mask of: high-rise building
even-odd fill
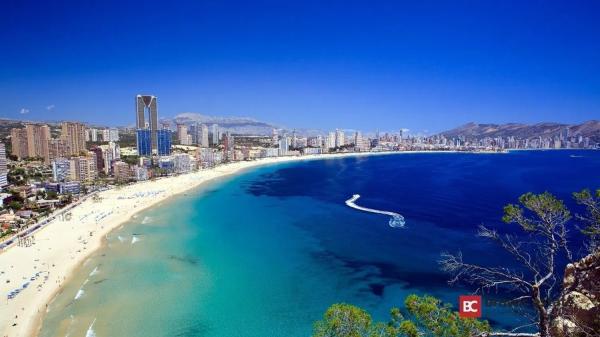
[[[335,147],[337,148],[341,147],[345,145],[345,135],[343,131],[338,129],[336,129],[335,134]]]
[[[12,128],[11,131],[11,139],[12,155],[17,157],[18,160],[28,157],[27,134],[26,129],[16,128]]]
[[[212,142],[213,146],[215,146],[219,144],[220,137],[220,133],[219,129],[218,124],[214,124],[211,126],[212,136]]]
[[[61,134],[61,138],[66,141],[66,143],[70,152],[68,155],[77,156],[86,151],[85,132],[85,125],[81,123],[75,122],[61,122],[62,129]]]
[[[279,143],[278,152],[279,156],[284,156],[288,155],[289,147],[289,138],[286,136],[288,135],[283,135],[279,141]]]
[[[136,126],[138,130],[143,129],[150,130],[151,150],[156,149],[157,141],[156,134],[158,130],[157,96],[149,95],[136,95]]]
[[[119,130],[116,128],[110,128],[109,131],[109,136],[108,141],[111,142],[118,142],[120,139],[119,134]]]
[[[329,132],[328,136],[326,141],[327,145],[326,147],[329,148],[335,148],[336,146],[336,133],[334,132]]]
[[[120,161],[116,161],[113,166],[113,174],[116,180],[122,182],[129,181],[132,177],[132,171],[130,167],[126,162]]]
[[[188,133],[188,126],[184,124],[178,124],[177,127],[177,134],[178,140],[181,145],[191,145],[192,143],[192,138]]]
[[[160,156],[167,156],[171,154],[172,136],[172,134],[171,130],[167,129],[162,129],[157,131],[157,154]]]
[[[136,140],[138,155],[141,156],[152,156],[152,146],[151,129],[136,129]]]
[[[228,131],[223,138],[224,150],[224,157],[228,160],[234,160],[234,138]]]
[[[80,156],[71,158],[69,165],[70,165],[70,179],[74,181],[79,181],[85,183],[92,183],[97,176],[96,160],[94,156]]]
[[[200,129],[200,138],[199,142],[198,142],[201,147],[209,147],[209,137],[208,126],[204,124],[201,124]]]
[[[7,159],[6,155],[5,144],[1,143],[0,144],[0,188],[8,185],[7,175],[8,173]]]
[[[104,159],[103,152],[104,152],[102,148],[98,146],[93,147],[89,150],[94,154],[96,161],[96,165],[98,172],[104,172],[105,168],[104,167]]]
[[[27,148],[26,153],[26,157],[34,157],[43,158],[46,163],[50,163],[49,159],[48,148],[48,141],[50,138],[50,130],[47,125],[27,124],[25,127],[26,142]]]
[[[48,148],[49,162],[57,158],[68,157],[71,153],[69,147],[66,140],[58,138],[60,139],[52,139],[48,140]]]
[[[97,142],[98,140],[98,130],[94,128],[92,128],[88,130],[89,134],[89,140],[92,142]]]

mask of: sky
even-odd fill
[[[482,123],[533,123],[545,121],[575,123],[600,118],[600,1],[493,1],[489,0],[455,1],[226,1],[44,1],[4,0],[0,14],[0,117],[36,120],[70,119],[106,125],[133,125],[135,94],[158,95],[159,117],[171,117],[186,111],[218,116],[245,116],[291,128],[386,130],[409,129],[414,132],[434,133],[472,121]]]

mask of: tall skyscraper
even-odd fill
[[[62,129],[61,134],[61,138],[65,140],[70,152],[68,155],[77,156],[86,151],[85,130],[85,125],[81,123],[75,122],[61,122]]]
[[[25,129],[17,128],[12,128],[11,131],[11,139],[12,155],[17,157],[19,160],[27,157],[28,155],[27,137],[27,133]]]
[[[27,124],[25,128],[27,136],[27,149],[28,157],[36,157],[43,158],[45,162],[49,164],[48,143],[50,139],[50,130],[47,125]]]
[[[198,145],[202,147],[209,147],[209,137],[208,126],[204,124],[201,124],[200,127],[199,138]]]
[[[136,129],[136,145],[139,156],[152,156],[152,143],[151,130],[146,128]]]
[[[191,145],[192,141],[191,137],[188,133],[188,126],[184,124],[178,124],[177,127],[177,134],[178,140],[181,145]]]
[[[341,147],[345,145],[345,135],[343,131],[341,130],[336,129],[335,136],[335,146],[336,148]]]
[[[220,133],[219,129],[218,124],[214,124],[211,126],[212,132],[212,144],[214,145],[218,145],[219,143],[220,137]]]
[[[96,159],[94,154],[89,156],[83,156],[75,157],[71,158],[69,165],[70,173],[70,179],[76,181],[87,183],[92,183],[98,174],[96,164]]]
[[[156,149],[157,141],[156,134],[158,130],[157,96],[149,95],[136,95],[136,126],[138,130],[142,129],[146,129],[150,130],[151,150]]]
[[[1,143],[0,144],[0,188],[8,185],[7,175],[8,173],[7,159],[6,155],[5,144]]]
[[[336,133],[334,132],[329,132],[326,141],[327,145],[326,147],[330,149],[336,147]]]
[[[160,156],[167,156],[171,154],[172,133],[171,130],[167,129],[162,129],[157,131],[157,154]]]
[[[289,147],[289,138],[285,134],[280,138],[278,146],[278,152],[279,156],[284,156],[288,155]]]
[[[234,160],[234,138],[228,131],[223,138],[224,150],[224,155],[227,160]]]

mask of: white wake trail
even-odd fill
[[[403,228],[405,224],[405,220],[403,216],[399,214],[394,212],[378,210],[364,207],[356,205],[355,201],[360,198],[360,194],[355,194],[349,199],[345,201],[346,205],[350,207],[361,211],[379,214],[387,215],[391,217],[389,221],[389,226],[396,228]]]

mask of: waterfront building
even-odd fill
[[[70,176],[70,160],[63,158],[55,158],[52,163],[52,168],[53,180],[56,182],[63,182],[69,180]]]
[[[157,154],[160,156],[167,156],[171,154],[172,133],[171,130],[167,129],[162,129],[157,131]]]
[[[343,131],[344,130],[340,130],[336,129],[335,134],[335,147],[337,148],[341,147],[345,145],[345,135]]]
[[[11,131],[11,141],[12,155],[17,157],[19,160],[28,157],[27,138],[27,134],[24,128],[23,129],[19,128],[12,128]]]
[[[279,143],[278,152],[279,156],[287,156],[289,151],[289,137],[288,139],[287,135],[283,135],[279,141]]]
[[[149,176],[149,173],[147,167],[141,166],[136,166],[138,165],[134,166],[132,170],[133,172],[133,177],[134,177],[136,181],[141,181],[148,180]]]
[[[272,143],[273,145],[277,145],[279,140],[279,134],[277,129],[272,129]]]
[[[174,168],[173,156],[163,156],[158,159],[158,167],[170,173],[171,172],[173,172]]]
[[[336,133],[334,132],[329,132],[326,141],[326,148],[331,149],[335,148],[336,146]]]
[[[150,134],[150,149],[149,153],[151,154],[152,150],[156,149],[157,145],[158,118],[157,105],[157,97],[150,95],[136,95],[136,128],[139,130],[149,130]]]
[[[187,154],[176,154],[172,156],[173,167],[174,173],[188,173],[194,170],[196,166],[196,162],[193,157]]]
[[[319,147],[307,147],[302,149],[303,154],[308,155],[322,154],[323,153],[323,149]]]
[[[126,182],[130,180],[131,178],[131,174],[132,172],[130,166],[125,162],[118,160],[113,163],[113,174],[116,180],[120,182]]]
[[[223,139],[224,149],[224,158],[227,160],[234,160],[234,137],[228,132],[224,135]]]
[[[136,129],[136,145],[139,156],[152,156],[152,135],[150,129]]]
[[[279,155],[279,148],[264,148],[260,150],[260,156],[261,158],[276,157]]]
[[[5,145],[4,143],[0,143],[0,188],[2,188],[8,185],[8,181],[7,177],[8,173],[8,169],[6,153]]]

